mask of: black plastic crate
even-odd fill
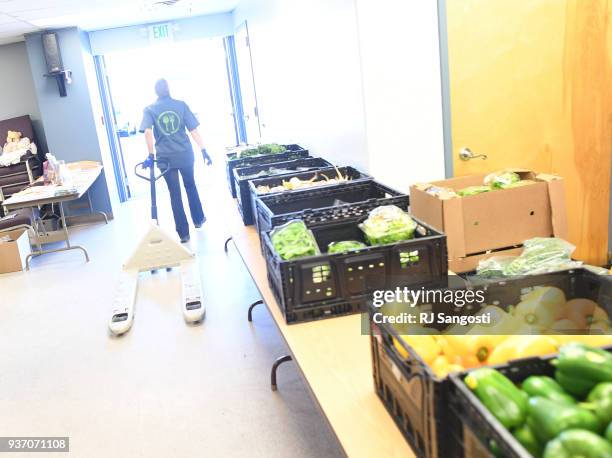
[[[470,429],[481,431],[481,425],[475,422],[473,427],[464,427],[462,423],[467,414],[464,406],[454,404],[455,394],[450,377],[438,378],[431,369],[397,333],[393,327],[387,324],[372,323],[374,308],[370,307],[370,325],[372,329],[373,369],[376,391],[390,414],[417,455],[426,458],[477,458],[490,456],[485,445],[490,443],[488,438],[478,439]],[[556,286],[564,291],[568,299],[581,297],[595,300],[610,313],[612,309],[612,277],[598,275],[584,269],[576,269],[561,272],[512,278],[503,281],[468,283],[463,287],[484,288],[486,304],[494,304],[505,309],[517,303],[522,293],[535,286]],[[513,367],[532,365],[547,358],[529,358],[510,362],[507,366],[509,373],[516,371]],[[409,356],[403,359],[394,345],[395,340]],[[474,314],[477,310],[464,308],[465,313]],[[501,442],[498,435],[492,438],[498,446]],[[503,456],[524,456],[503,454]],[[458,284],[451,287],[458,288]]]
[[[236,168],[259,164],[269,164],[271,163],[309,157],[309,151],[296,144],[290,144],[288,145],[283,145],[287,150],[282,153],[270,155],[260,155],[241,158],[237,157],[237,153],[231,152],[226,154],[226,173],[228,184],[232,197],[236,199],[236,190],[234,184],[234,179],[233,170]]]
[[[359,302],[359,308],[345,313],[353,313],[367,310],[366,303],[371,298],[374,291],[393,288],[397,286],[436,285],[446,281],[448,268],[446,236],[417,221],[419,225],[414,239],[385,245],[369,246],[360,250],[330,254],[325,253],[330,242],[345,240],[364,240],[364,236],[358,225],[365,217],[318,225],[311,227],[322,254],[291,260],[282,260],[273,247],[269,232],[263,235],[263,252],[267,266],[269,283],[287,323],[296,323],[300,318],[298,311],[315,307],[327,308],[343,306],[348,303]],[[314,318],[327,318],[329,314]]]
[[[343,166],[339,167],[332,167],[320,169],[315,172],[302,172],[296,173],[290,177],[284,177],[280,178],[275,176],[255,179],[250,182],[250,189],[252,194],[258,197],[265,197],[288,191],[284,190],[280,192],[268,193],[259,195],[256,191],[258,186],[265,186],[274,187],[283,185],[283,181],[287,181],[291,178],[295,177],[304,180],[325,181],[327,179],[337,178],[339,172],[352,182],[367,180],[373,180],[371,176],[351,166]]]
[[[460,458],[456,445],[447,434],[458,429],[457,418],[449,413],[447,399],[449,379],[437,377],[430,368],[411,347],[400,338],[392,327],[386,324],[377,324],[372,321],[372,312],[370,315],[371,339],[374,384],[376,392],[387,410],[417,456],[423,458]],[[401,357],[393,342],[398,342],[409,356],[405,359]]]
[[[450,375],[449,394],[450,407],[454,416],[462,419],[460,430],[455,432],[458,447],[461,457],[469,458],[473,456],[491,458],[496,457],[490,449],[495,448],[498,454],[506,458],[531,458],[532,456],[492,414],[480,401],[462,381],[469,371],[463,373]],[[531,375],[539,375],[554,376],[554,366],[550,363],[557,355],[550,355],[542,357],[535,357],[516,360],[503,365],[493,366],[499,371],[514,382],[518,384]],[[611,351],[612,347],[606,347],[606,350]]]
[[[260,234],[294,219],[302,219],[309,227],[319,224],[367,216],[372,209],[384,205],[394,205],[408,211],[409,203],[409,196],[370,179],[365,180],[351,181],[339,184],[273,194],[262,195],[254,200],[257,229]],[[253,192],[253,182],[251,182],[251,192]]]
[[[269,176],[278,176],[276,177],[290,176],[297,171],[301,171],[314,170],[331,166],[331,163],[322,158],[313,158],[309,157],[288,161],[276,162],[269,164],[262,164],[238,168],[234,169],[234,180],[238,203],[239,210],[245,225],[250,225],[254,224],[255,220],[250,192],[249,183],[253,178],[248,177],[271,168],[282,169],[290,171],[286,173],[269,173]]]

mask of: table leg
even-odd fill
[[[86,194],[87,196],[89,208],[91,214],[97,213],[102,215],[105,221],[105,224],[108,224],[108,217],[105,212],[99,211],[94,211],[89,190],[88,190]]]
[[[233,237],[230,236],[228,239],[227,238],[224,244],[224,250],[226,254],[228,251],[228,246],[229,242],[233,240]]]
[[[86,258],[86,262],[89,262],[90,259],[87,251],[84,247],[77,245],[71,245],[66,220],[63,204],[62,202],[59,202],[60,214],[60,219],[65,242],[66,246],[65,247],[47,250],[40,250],[36,252],[29,254],[26,258],[26,270],[29,270],[30,266],[30,261],[32,257],[36,257],[45,254],[53,253],[72,250],[81,250]]]
[[[277,391],[277,369],[282,363],[287,362],[292,360],[292,356],[290,355],[286,355],[277,359],[272,366],[271,373],[271,387],[272,391]]]
[[[248,321],[251,322],[252,322],[252,311],[254,307],[258,305],[263,304],[263,300],[258,300],[250,305],[248,309]]]

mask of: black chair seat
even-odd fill
[[[25,209],[21,209],[10,213],[6,216],[0,219],[0,231],[4,231],[13,227],[24,225],[33,226],[33,215],[31,209],[27,208]]]

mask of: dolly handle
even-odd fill
[[[134,172],[136,176],[150,182],[159,180],[162,177],[169,171],[169,161],[165,159],[154,159],[148,163],[152,164],[151,165],[151,173],[147,176],[138,172],[139,167],[144,170],[149,167],[145,167],[145,161],[136,164],[134,168]],[[154,167],[156,163],[161,172],[159,175],[155,176]]]

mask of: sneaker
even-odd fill
[[[190,236],[188,235],[187,235],[180,237],[181,244],[182,243],[188,243],[190,240]]]

